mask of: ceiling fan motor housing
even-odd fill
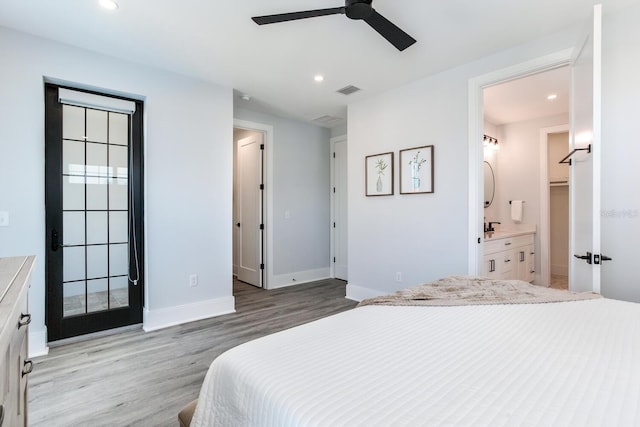
[[[346,0],[345,13],[349,19],[360,20],[368,18],[372,14],[373,10],[372,5],[371,7],[372,0]]]

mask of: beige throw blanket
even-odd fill
[[[526,304],[559,302],[585,300],[601,298],[599,294],[589,292],[577,293],[538,286],[519,280],[494,280],[485,278],[469,276],[451,276],[429,283],[405,289],[389,295],[372,298],[362,301],[358,306],[373,305],[427,306],[489,305],[494,304]]]

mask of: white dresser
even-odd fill
[[[483,275],[490,278],[499,279],[516,279],[531,282],[535,279],[535,247],[534,238],[535,234],[532,232],[498,232],[485,239],[483,247],[484,251],[483,264]]]
[[[28,326],[31,320],[31,316],[28,312],[28,290],[35,259],[35,256],[0,258],[0,420],[0,427],[27,426],[27,378],[33,367],[33,363],[28,358]]]

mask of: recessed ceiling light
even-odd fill
[[[551,101],[552,100],[553,100],[557,99],[558,95],[556,94],[551,94],[547,96],[547,99]]]
[[[119,5],[113,0],[99,0],[99,4],[104,8],[110,10],[115,10],[119,8]]]
[[[251,99],[250,95],[244,94],[240,96],[241,99],[245,101],[250,101]]]
[[[324,78],[323,76],[318,74],[314,76],[314,80],[317,82],[321,82],[325,79]]]

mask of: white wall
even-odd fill
[[[268,283],[269,288],[326,278],[330,275],[329,263],[330,243],[329,225],[330,221],[330,199],[329,194],[330,176],[329,149],[330,129],[298,121],[239,108],[234,109],[234,118],[273,126],[273,184],[267,191],[272,191],[273,203],[273,270],[274,278],[273,283]],[[289,212],[289,218],[285,218],[285,212]]]
[[[640,78],[640,28],[638,24],[640,16],[640,6],[637,1],[635,5],[613,16],[605,16],[603,31],[602,142],[603,146],[602,173],[602,253],[614,259],[602,265],[602,294],[607,297],[640,302],[640,283],[637,258],[640,251],[640,193],[638,185],[640,181],[640,168],[637,163],[640,157]]]
[[[348,112],[349,164],[349,282],[347,293],[350,298],[356,299],[387,292],[452,274],[467,274],[469,238],[468,219],[468,82],[471,78],[565,49],[577,44],[579,30],[572,29],[424,79],[351,105]],[[397,156],[398,150],[428,144],[435,144],[435,193],[423,195],[399,195],[396,179],[396,191],[394,196],[368,198],[364,196],[364,159],[366,155],[392,151],[396,153],[396,177],[398,172]],[[402,281],[396,282],[396,272],[402,272]],[[501,160],[500,172],[504,165]]]
[[[497,213],[498,219],[501,223],[500,228],[511,230],[525,228],[529,228],[533,225],[539,228],[540,222],[540,129],[567,124],[569,120],[568,114],[548,117],[498,126],[500,148],[497,154],[500,160],[500,170],[496,177],[498,198],[500,202],[497,207]],[[511,219],[510,200],[524,200],[523,219],[521,223],[516,223]],[[536,271],[540,271],[540,257],[538,257]],[[536,247],[540,248],[539,236],[536,236]]]
[[[5,29],[0,28],[0,49],[2,53],[0,119],[0,210],[10,212],[10,227],[0,228],[0,256],[37,254],[37,263],[29,296],[32,315],[30,350],[36,354],[46,352],[46,331],[44,323],[45,287],[44,127],[44,76],[139,97],[145,99],[145,138],[146,290],[145,327],[150,329],[233,310],[231,271],[232,155],[232,89],[222,87]],[[199,287],[189,288],[188,274],[199,274]]]
[[[330,129],[330,137],[332,138],[342,136],[347,134],[347,126],[346,121],[344,124],[340,124]]]

